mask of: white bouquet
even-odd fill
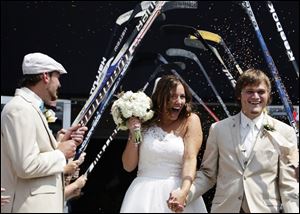
[[[121,95],[118,100],[115,101],[112,106],[111,111],[113,118],[114,121],[118,128],[122,130],[127,130],[127,120],[132,117],[136,117],[140,119],[142,123],[152,118],[154,114],[155,113],[151,110],[152,106],[152,100],[143,92],[138,92],[134,93],[131,91],[127,91],[127,92]],[[142,140],[141,132],[140,128],[136,128],[135,131],[134,137],[135,141],[138,145]]]

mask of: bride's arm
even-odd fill
[[[129,134],[127,144],[124,151],[123,150],[122,159],[123,167],[126,171],[130,172],[134,170],[137,167],[139,158],[138,144],[135,143],[133,137],[134,129],[136,126],[140,126],[140,121],[136,118],[130,118],[128,122]]]
[[[195,177],[197,164],[197,156],[200,149],[202,143],[203,137],[200,119],[196,114],[192,113],[187,122],[187,131],[184,137],[184,153],[182,171],[182,179],[181,188],[176,190],[172,192],[172,196],[173,196],[175,201],[184,206],[187,195],[193,182]]]

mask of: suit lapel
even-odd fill
[[[49,128],[48,122],[47,121],[45,117],[41,111],[34,105],[33,106],[38,113],[41,119],[46,130],[50,140],[52,146],[54,150],[56,149],[57,145],[56,141],[50,129]]]
[[[231,133],[234,149],[236,153],[237,157],[238,161],[239,159],[240,164],[243,169],[245,168],[244,163],[244,158],[241,152],[241,147],[240,130],[240,113],[232,117],[231,129]]]
[[[36,110],[40,117],[46,130],[50,140],[51,144],[51,146],[54,148],[52,149],[56,149],[57,145],[56,139],[54,137],[50,129],[49,128],[48,123],[45,117],[38,107],[34,104],[32,97],[23,90],[18,88],[15,94],[16,96],[20,96],[25,100],[32,105],[32,107]]]

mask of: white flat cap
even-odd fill
[[[46,72],[50,72],[57,71],[61,74],[65,74],[67,73],[63,66],[52,58],[44,54],[40,53],[31,53],[26,55],[25,54],[22,65],[23,74],[38,74]]]

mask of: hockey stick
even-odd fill
[[[118,132],[120,130],[117,128],[113,130],[113,132],[107,140],[103,147],[102,147],[100,151],[97,155],[95,159],[90,165],[88,169],[86,170],[85,175],[86,176],[87,176],[91,173],[95,166],[98,162],[102,156],[106,149],[110,144]],[[145,91],[149,85],[149,84],[161,70],[161,65],[159,65],[152,74],[149,78],[147,82],[144,86],[142,90],[143,91]],[[184,67],[183,63],[179,63],[175,62],[174,64],[179,67],[184,68]],[[214,119],[217,121],[219,121],[217,117],[215,115]],[[199,97],[198,98],[201,100]],[[214,115],[213,112],[212,114]]]
[[[99,108],[93,121],[90,129],[86,137],[81,145],[82,145],[79,149],[75,156],[75,159],[78,159],[81,153],[85,150],[96,127],[107,105],[111,99],[114,93],[117,88],[119,83],[124,75],[120,75],[116,82],[112,88],[107,95],[105,102],[103,102]],[[143,91],[145,91],[147,88],[150,82],[152,81],[159,71],[160,70],[156,69],[149,78],[147,82],[144,86],[142,90]],[[115,134],[118,132],[117,128],[115,128],[112,134],[112,135],[108,138],[112,140],[113,139]]]
[[[131,10],[121,15],[117,18],[115,26],[113,31],[113,35],[110,40],[108,48],[107,47],[105,56],[107,56],[108,51],[113,50],[109,57],[107,57],[111,59],[106,62],[106,58],[104,56],[98,71],[98,76],[96,77],[96,81],[94,81],[92,89],[90,92],[90,94],[94,91],[98,84],[103,84],[107,78],[105,80],[104,78],[106,74],[103,70],[106,71],[110,65],[113,57],[116,54],[119,47],[128,29],[128,23],[135,18],[143,16],[146,12],[150,4],[150,1],[144,1],[138,4],[137,4],[134,10]],[[198,4],[197,5],[197,1],[178,1],[168,2],[166,1],[161,10],[162,11],[161,15],[164,15],[163,12],[176,9],[196,9]],[[126,27],[125,27],[120,36],[114,48],[111,48],[111,44],[120,26],[126,22],[127,23]]]
[[[221,63],[223,67],[222,70],[223,72],[231,83],[231,84],[235,89],[236,81],[235,79],[229,71],[223,60],[220,55],[216,48],[210,45],[209,45],[214,54],[217,58],[220,63]],[[189,47],[197,48],[202,50],[207,51],[208,49],[204,47],[203,43],[201,41],[193,39],[185,38],[184,40],[184,44]]]
[[[284,46],[286,50],[287,55],[289,59],[289,61],[291,61],[295,71],[299,79],[299,70],[298,65],[295,58],[288,41],[286,35],[283,30],[283,28],[280,22],[274,7],[271,1],[267,1],[266,3],[268,8],[269,8],[269,12],[270,12],[275,22],[277,30],[279,33],[282,40],[284,44]]]
[[[181,33],[193,35],[203,44],[204,48],[208,49],[213,55],[221,64],[223,73],[226,75],[230,82],[233,88],[235,88],[236,82],[236,81],[232,75],[229,71],[227,67],[220,56],[220,55],[217,50],[217,49],[210,45],[206,42],[198,31],[198,30],[191,26],[184,25],[180,25],[168,24],[170,25],[165,25],[161,27],[161,30],[172,33],[173,32],[177,33],[179,32]]]
[[[209,85],[212,89],[214,93],[221,105],[227,116],[228,118],[230,115],[230,114],[225,104],[215,87],[211,80],[202,64],[198,58],[193,52],[182,49],[176,48],[171,48],[167,50],[166,53],[169,56],[178,56],[188,58],[196,62],[196,63],[204,75]]]
[[[245,10],[255,30],[256,35],[260,43],[263,53],[271,74],[274,78],[278,93],[279,93],[280,97],[285,109],[289,121],[291,126],[293,127],[298,138],[299,134],[294,117],[293,116],[293,106],[291,102],[284,86],[279,75],[279,73],[272,58],[264,40],[253,12],[249,1],[242,1],[242,6]]]
[[[175,75],[180,79],[187,85],[189,89],[192,94],[192,95],[205,109],[213,118],[215,121],[219,121],[218,117],[215,115],[203,101],[195,92],[183,79],[176,71],[174,72],[173,73],[174,69],[173,69],[171,70],[174,75]],[[158,57],[159,61],[163,63],[164,64],[168,64],[168,61],[160,54],[158,54]]]
[[[91,173],[95,166],[98,162],[102,156],[102,155],[113,140],[117,133],[118,133],[119,129],[117,128],[115,128],[112,133],[106,141],[104,145],[102,147],[98,154],[97,154],[95,159],[90,165],[84,174],[87,176]],[[155,70],[148,79],[148,80],[144,86],[142,90],[144,92],[147,88],[148,87],[150,82],[153,81],[153,80],[161,70],[158,66]],[[86,146],[87,145],[85,145],[79,155],[85,150]],[[112,94],[111,92],[110,94]]]
[[[89,142],[93,132],[97,125],[104,111],[119,83],[125,74],[126,69],[122,69],[124,70],[120,73],[118,80],[114,83],[113,89],[110,90],[104,98],[100,106],[99,106],[89,131],[75,156],[76,160],[84,150],[85,150],[88,143]],[[189,1],[184,4],[174,4],[177,2],[170,2],[162,7],[164,11],[175,9],[192,9],[197,8],[197,2],[193,1]],[[124,22],[124,18],[124,14],[120,16],[120,17],[123,16],[122,19],[123,21],[121,22],[119,17],[116,23],[125,23]],[[127,11],[127,16],[131,14],[131,18],[133,17],[134,11],[129,11],[128,13]],[[121,39],[123,37],[122,35],[126,33],[126,28],[124,29],[121,35]],[[115,53],[117,48],[116,47],[112,50],[115,52],[110,55],[112,55]],[[106,65],[107,66],[111,65],[110,64],[110,59]],[[120,44],[120,38],[116,45],[116,46]],[[127,20],[129,18],[125,18],[127,22]]]
[[[105,52],[104,56],[108,55],[108,51],[111,51],[110,56],[107,57],[110,59],[107,61],[106,57],[102,57],[102,60],[98,69],[97,75],[96,76],[96,80],[93,82],[92,87],[90,91],[90,96],[98,86],[99,85],[104,84],[104,79],[106,75],[106,72],[108,68],[109,67],[114,55],[117,52],[118,48],[122,42],[126,33],[128,30],[128,26],[132,19],[142,16],[145,12],[150,3],[149,1],[143,1],[135,6],[134,10],[131,10],[119,16],[116,21],[114,26],[112,35]],[[126,25],[120,35],[116,44],[114,48],[111,47],[112,42],[115,38],[116,34],[119,29],[120,26],[125,23],[126,23]]]
[[[197,9],[198,3],[197,1],[166,1],[165,5],[162,8],[162,13],[170,10],[179,9]],[[131,10],[125,13],[120,16],[119,17],[116,22],[118,25],[122,25],[123,23],[128,21],[129,18],[132,14],[133,10]],[[149,3],[149,1],[143,1],[141,4],[142,11],[139,12],[134,16],[135,18],[143,16],[145,12],[145,8],[147,8]]]
[[[227,54],[234,64],[234,65],[238,71],[240,75],[243,73],[243,70],[242,70],[237,62],[234,57],[230,50],[227,46],[222,37],[217,34],[207,31],[202,30],[198,30],[198,31],[203,38],[204,39],[209,41],[214,42],[221,45],[224,49],[226,54]],[[189,42],[189,39],[185,38],[184,43],[185,41],[185,44]],[[196,37],[192,36],[189,37],[192,39],[196,39]]]
[[[90,95],[91,95],[98,85],[104,82],[104,78],[106,74],[103,70],[106,71],[110,65],[113,57],[116,53],[128,29],[127,27],[131,20],[143,16],[146,12],[147,7],[149,7],[150,1],[144,1],[136,5],[135,9],[133,10],[128,11],[119,16],[116,21],[115,24],[112,36],[108,44],[109,44],[108,49],[107,47],[105,56],[109,55],[107,54],[109,50],[113,50],[113,53],[110,54],[110,60],[106,61],[106,57],[103,57],[99,67],[98,70],[96,78],[90,91]],[[176,9],[196,9],[198,5],[196,1],[172,1],[168,2],[168,0],[163,6],[161,10],[163,16],[163,12]],[[128,23],[124,29],[120,35],[120,36],[114,48],[111,48],[111,44],[120,26],[124,24],[124,23]]]
[[[112,95],[116,89],[124,74],[122,74],[113,87],[113,89],[109,92],[107,96],[104,100],[106,99],[106,101],[100,105],[92,123],[91,127],[85,139],[81,145],[81,146],[75,156],[75,159],[79,158],[80,154],[85,150],[96,127],[108,103],[111,98]],[[191,8],[195,8],[195,4],[176,5],[172,2],[167,9],[168,10],[174,9]],[[124,32],[120,35],[122,36],[126,31],[122,31]],[[117,46],[120,42],[120,39],[117,44]],[[115,133],[116,133],[116,131],[112,132]],[[113,49],[116,50],[116,48]]]
[[[86,125],[100,104],[104,96],[109,89],[117,78],[123,69],[127,69],[133,58],[133,54],[135,53],[137,47],[148,30],[156,18],[160,13],[161,8],[165,3],[165,1],[158,1],[156,2],[151,2],[151,3],[144,16],[140,20],[138,24],[136,25],[135,29],[112,62],[108,69],[107,73],[111,73],[109,79],[107,79],[106,84],[103,88],[101,86],[97,87],[83,107],[73,123],[73,125],[76,124]]]
[[[104,85],[104,80],[105,76],[107,79],[107,71],[113,59],[113,55],[116,54],[117,50],[121,43],[124,38],[124,36],[128,30],[128,25],[133,18],[140,14],[142,10],[144,10],[145,5],[149,6],[150,2],[142,2],[138,4],[137,4],[134,9],[119,16],[117,20],[116,19],[116,24],[114,28],[113,34],[109,43],[108,47],[105,52],[107,52],[112,49],[110,56],[110,59],[104,64],[107,58],[103,57],[102,61],[98,70],[98,75],[97,73],[96,79],[93,84],[90,92],[90,96],[93,93],[96,87],[100,87]],[[101,107],[103,107],[103,103],[101,103],[97,110],[88,132],[79,148],[76,153],[73,160],[77,160],[82,152],[85,150],[96,127],[104,111],[104,108],[101,112]],[[111,48],[111,44],[113,39],[114,38],[119,27],[125,22],[127,23],[120,36],[114,48]],[[145,11],[143,11],[144,15]],[[126,17],[123,16],[126,15]]]

